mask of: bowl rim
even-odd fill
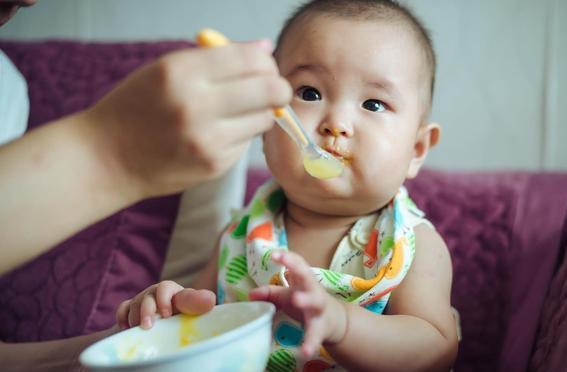
[[[242,333],[247,334],[258,328],[274,316],[276,309],[272,303],[264,301],[247,301],[243,302],[227,303],[215,306],[213,310],[220,307],[245,306],[247,304],[254,303],[266,307],[266,311],[256,318],[250,321],[221,334],[202,341],[196,341],[195,343],[160,356],[145,360],[135,360],[130,362],[110,363],[98,363],[88,356],[92,351],[95,348],[106,342],[119,337],[132,330],[140,328],[139,325],[104,338],[90,345],[82,351],[79,357],[80,363],[88,368],[109,369],[123,369],[134,368],[140,366],[148,366],[160,363],[170,363],[182,358],[198,353],[204,349],[208,348],[215,344],[230,342],[237,338],[242,338]],[[180,313],[166,319],[180,316]]]

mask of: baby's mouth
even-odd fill
[[[352,160],[352,155],[347,151],[343,150],[339,148],[335,148],[328,146],[324,147],[325,151],[326,151],[345,164],[349,164]]]

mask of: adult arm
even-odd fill
[[[85,227],[141,199],[177,192],[218,176],[226,171],[241,155],[251,138],[272,126],[270,108],[284,104],[292,97],[289,84],[279,76],[276,65],[263,42],[201,50],[187,50],[174,52],[136,71],[94,106],[87,110],[45,125],[20,139],[0,147],[0,227],[1,247],[0,274],[30,259]]]
[[[115,327],[99,332],[84,336],[73,337],[71,338],[51,341],[22,343],[6,343],[0,342],[0,358],[3,370],[28,372],[29,371],[45,372],[74,371],[87,371],[80,364],[78,358],[81,352],[88,346],[93,343],[118,331],[118,327]]]

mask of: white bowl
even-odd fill
[[[270,351],[272,319],[276,308],[269,302],[242,302],[215,306],[213,310],[203,315],[194,317],[178,315],[165,319],[158,319],[150,330],[145,330],[139,327],[132,328],[113,335],[90,346],[80,354],[80,362],[93,371],[161,371],[165,372],[190,371],[264,371]]]

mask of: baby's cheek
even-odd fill
[[[295,167],[301,160],[299,147],[280,129],[275,128],[266,133],[263,138],[263,150],[269,167],[273,170],[272,167]]]

